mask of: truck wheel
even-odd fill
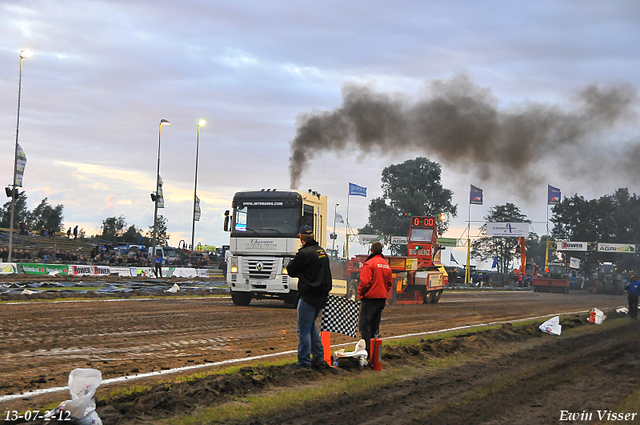
[[[434,292],[432,296],[431,303],[435,304],[438,303],[439,300],[442,294],[443,290],[439,290],[435,292]]]
[[[424,287],[422,295],[423,297],[423,304],[430,304],[432,301],[434,293],[433,291],[427,291],[426,287],[425,289]]]
[[[236,292],[232,291],[231,294],[232,300],[234,304],[234,305],[241,306],[248,306],[250,303],[252,299],[252,294],[249,292]]]
[[[347,290],[345,296],[345,298],[353,300],[357,300],[358,282],[355,278],[347,282]]]

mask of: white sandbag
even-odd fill
[[[626,314],[625,315],[629,313],[629,311],[627,307],[621,307],[617,309],[616,308],[616,313],[622,314]]]
[[[176,292],[180,291],[180,287],[176,283],[169,289],[164,292],[174,293],[178,293]]]
[[[37,293],[35,292],[37,291],[33,291],[28,289],[24,289],[21,293],[23,295],[29,295]]]
[[[89,424],[102,425],[102,422],[95,411],[96,405],[93,397],[97,389],[101,383],[102,376],[99,370],[87,368],[78,368],[71,371],[68,383],[72,400],[67,400],[44,416],[46,420],[52,417],[57,418],[68,418],[67,414],[79,424]],[[66,413],[60,413],[61,411]]]
[[[598,324],[602,324],[605,319],[606,319],[606,315],[600,310],[596,308],[594,308],[590,311],[589,316],[589,320],[588,318],[589,323]]]
[[[539,327],[540,330],[546,333],[554,335],[560,335],[562,326],[559,323],[559,316],[555,316],[542,324]]]
[[[360,339],[356,345],[354,351],[346,352],[345,353],[345,349],[341,349],[334,352],[335,357],[355,357],[364,356],[364,358],[367,358],[368,354],[366,350],[366,344],[364,339]]]

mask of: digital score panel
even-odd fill
[[[419,217],[412,217],[412,227],[417,228],[435,228],[436,226],[436,219],[435,217],[427,216],[421,216]]]

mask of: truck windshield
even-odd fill
[[[232,236],[236,237],[241,236],[276,236],[297,237],[300,222],[301,212],[300,208],[285,206],[279,208],[255,206],[244,206],[235,208],[234,219],[234,224],[232,230]]]
[[[410,234],[410,241],[415,242],[431,242],[433,234],[433,229],[413,228]]]

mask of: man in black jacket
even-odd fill
[[[299,233],[302,246],[287,266],[289,276],[298,277],[298,290],[299,298],[297,307],[298,319],[297,327],[298,339],[298,362],[292,365],[292,369],[305,369],[313,366],[318,368],[329,367],[324,359],[322,343],[315,323],[328,298],[328,294],[332,288],[332,280],[329,259],[325,251],[314,239],[313,229],[306,225],[300,228]]]

